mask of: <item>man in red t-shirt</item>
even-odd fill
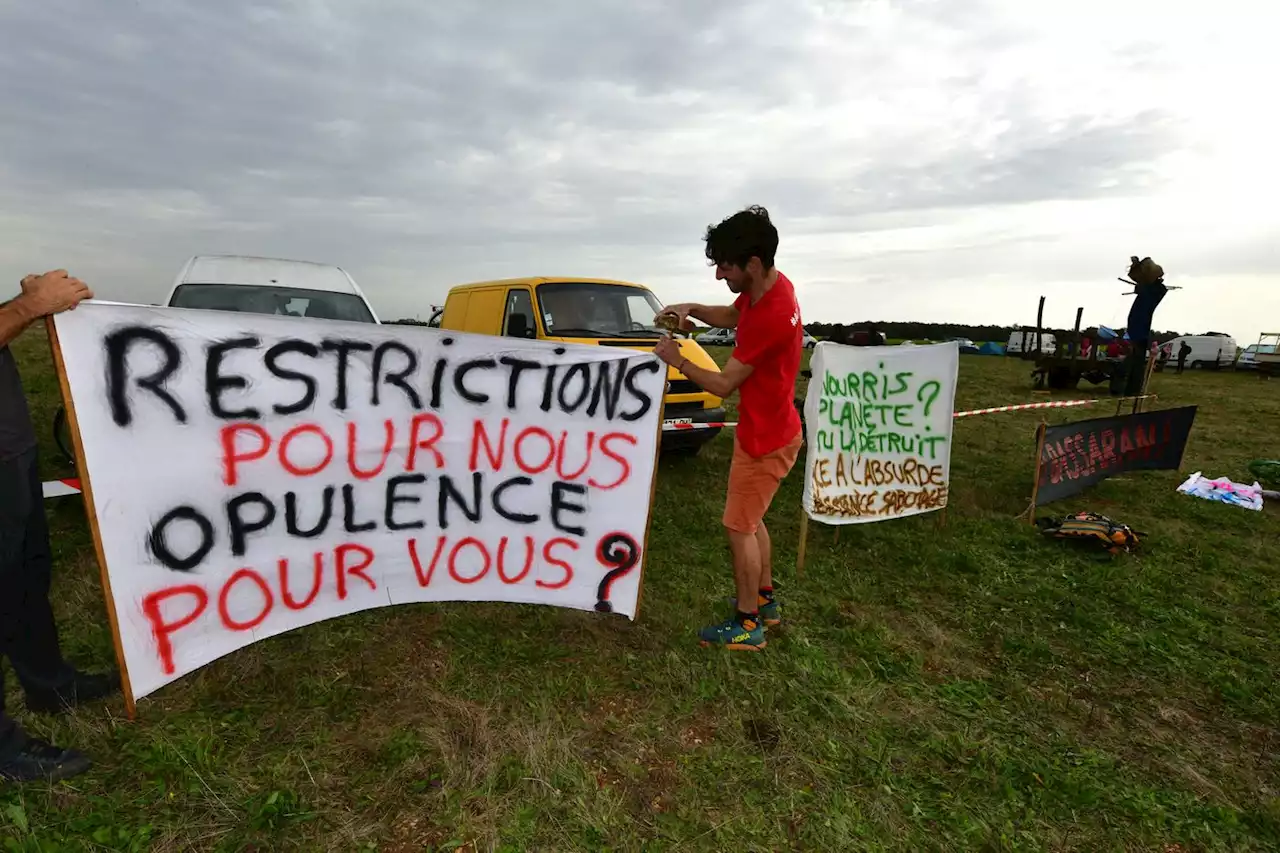
[[[795,464],[803,438],[800,417],[794,406],[795,385],[801,360],[804,330],[793,284],[773,266],[779,237],[764,208],[750,207],[707,229],[706,256],[716,267],[716,275],[737,297],[731,306],[710,306],[687,303],[669,306],[661,313],[674,315],[687,330],[690,316],[714,327],[736,329],[736,345],[731,358],[719,373],[689,364],[673,339],[665,338],[654,348],[657,355],[705,390],[724,399],[739,390],[739,422],[735,436],[723,522],[729,537],[737,592],[735,616],[701,630],[702,644],[757,651],[767,646],[764,626],[780,624],[780,608],[772,586],[771,541],[763,520],[781,481]]]

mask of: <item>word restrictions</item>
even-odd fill
[[[136,698],[247,644],[320,620],[398,603],[465,600],[531,603],[636,615],[666,369],[652,353],[447,332],[419,327],[307,320],[276,316],[88,303],[54,321],[77,420],[123,654]]]
[[[820,341],[811,360],[812,375],[805,400],[806,453],[803,507],[810,518],[829,524],[863,523],[918,514],[947,506],[955,388],[959,362],[959,344],[862,348]]]

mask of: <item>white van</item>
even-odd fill
[[[1171,363],[1177,363],[1181,346],[1184,341],[1192,348],[1186,359],[1186,366],[1195,369],[1219,369],[1233,365],[1237,354],[1237,345],[1235,339],[1225,334],[1206,334],[1181,336],[1160,347],[1169,347]]]
[[[239,256],[197,256],[189,259],[178,274],[166,304],[171,307],[233,311],[373,323],[380,322],[364,294],[349,274],[340,267],[305,261]]]
[[[1037,332],[1031,331],[1027,332],[1015,331],[1010,336],[1005,352],[1010,355],[1023,355],[1023,339],[1025,334],[1027,352],[1035,352]],[[1043,331],[1040,335],[1041,344],[1040,349],[1040,354],[1052,354],[1056,348],[1056,340],[1053,334]]]

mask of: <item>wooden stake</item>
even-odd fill
[[[647,565],[648,553],[648,546],[653,516],[653,507],[655,501],[659,462],[661,454],[662,426],[664,421],[666,389],[670,387],[668,383],[664,388],[664,396],[659,408],[659,413],[653,471],[650,490],[647,520],[641,554],[640,574],[638,578],[636,609],[633,619],[638,621],[643,591],[643,574]]]
[[[121,683],[128,720],[136,720],[136,707],[121,638],[115,603],[111,588],[101,533],[96,514],[90,475],[84,453],[77,415],[61,350],[54,317],[50,316],[46,318],[46,328],[65,409],[86,513],[100,570],[101,581],[121,679]]]
[[[1047,423],[1042,420],[1037,429],[1037,434],[1033,490],[1030,505],[1026,513],[1030,524],[1035,525],[1035,512],[1037,504],[1039,481],[1041,477],[1043,450],[1045,442]]]
[[[1139,398],[1135,403],[1135,413],[1143,411],[1147,408],[1147,398],[1149,385],[1158,357],[1159,349],[1157,348],[1154,354],[1151,354],[1147,363]]]
[[[809,517],[807,512],[802,506],[797,557],[796,575],[797,580],[801,577],[806,560],[807,542],[809,526]]]
[[[1041,355],[1042,349],[1042,338],[1043,314],[1046,298],[1045,296],[1041,296],[1039,302],[1037,317],[1036,342],[1036,352],[1037,358]]]

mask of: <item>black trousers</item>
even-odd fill
[[[1146,370],[1148,354],[1148,346],[1146,341],[1139,342],[1135,341],[1125,361],[1124,373],[1125,377],[1123,396],[1138,396],[1141,392]]]
[[[33,449],[16,457],[0,460],[0,656],[8,659],[25,691],[57,689],[66,685],[74,677],[74,670],[63,658],[49,597],[52,565],[49,535],[45,514],[37,451]],[[4,679],[0,668],[0,758],[18,748],[23,738],[22,732],[5,712]]]

